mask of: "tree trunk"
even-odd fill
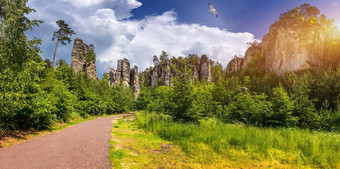
[[[60,36],[60,34],[59,32],[58,38],[56,44],[54,53],[53,58],[52,66],[54,69],[55,59],[56,53],[59,40]]]

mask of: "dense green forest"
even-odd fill
[[[77,117],[86,117],[89,115],[96,115],[120,113],[129,111],[132,106],[133,98],[133,94],[131,90],[122,86],[109,87],[108,82],[108,77],[105,75],[102,80],[96,81],[90,78],[85,74],[76,73],[62,60],[57,61],[57,69],[53,68],[52,63],[48,60],[44,60],[39,56],[40,52],[39,45],[42,41],[38,39],[29,40],[25,34],[43,22],[39,20],[29,20],[26,15],[34,11],[34,10],[26,6],[27,0],[21,1],[6,1],[0,1],[0,90],[0,134],[6,131],[34,129],[45,129],[51,126],[55,122],[66,122]]]
[[[283,75],[279,75],[272,73],[258,72],[260,68],[258,69],[252,68],[257,72],[247,69],[232,75],[227,74],[223,71],[220,64],[216,64],[212,67],[213,83],[201,83],[191,77],[189,73],[183,72],[173,83],[173,87],[159,86],[154,89],[147,87],[143,87],[136,104],[138,109],[152,111],[171,115],[174,119],[185,122],[193,122],[198,123],[201,119],[211,117],[217,117],[221,120],[227,123],[243,123],[258,126],[287,127],[299,127],[303,128],[331,130],[340,128],[340,69],[327,67],[314,70],[309,70],[298,72],[290,72]],[[182,69],[190,70],[185,64],[189,58],[181,58],[176,60],[178,62],[184,61]],[[245,86],[248,90],[242,91]]]

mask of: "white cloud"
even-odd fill
[[[247,47],[246,43],[253,40],[254,36],[249,33],[234,33],[223,29],[196,24],[192,24],[178,23],[175,10],[165,12],[161,15],[149,16],[141,20],[130,20],[126,18],[131,17],[131,10],[139,7],[143,4],[135,0],[72,0],[66,0],[50,1],[49,6],[42,6],[38,0],[33,0],[30,6],[37,9],[37,14],[33,15],[36,19],[43,16],[48,16],[48,18],[39,18],[44,20],[48,23],[54,23],[59,17],[65,19],[77,33],[76,36],[88,43],[93,43],[96,47],[98,70],[99,76],[108,71],[110,67],[116,67],[117,60],[125,57],[129,59],[131,63],[139,66],[140,71],[148,67],[152,64],[152,56],[158,55],[163,51],[168,52],[169,56],[186,56],[191,53],[195,53],[199,55],[206,54],[212,59],[221,63],[225,67],[234,55],[243,55]],[[50,24],[51,34],[54,31],[53,24]],[[49,51],[49,49],[43,45],[43,51]],[[50,43],[50,39],[46,39],[45,43]],[[70,55],[70,52],[64,55]]]
[[[333,0],[332,5],[334,7],[336,7],[340,4],[338,2],[334,1]]]
[[[96,5],[104,1],[105,0],[61,0],[62,2],[67,3],[71,3],[73,6],[78,7],[88,7],[94,5]]]

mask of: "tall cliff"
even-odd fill
[[[320,11],[315,7],[308,4],[304,4],[300,6],[281,14],[279,20],[270,26],[269,32],[264,36],[261,44],[255,48],[253,44],[247,51],[244,58],[235,58],[228,64],[227,71],[230,72],[237,71],[246,67],[256,53],[260,51],[260,55],[264,57],[264,62],[262,66],[265,68],[266,72],[274,72],[278,74],[282,74],[291,71],[296,71],[314,68],[329,64],[338,64],[340,60],[338,56],[340,46],[336,43],[340,40],[334,36],[336,30],[332,24],[332,20],[328,20],[325,15],[320,15]]]
[[[266,51],[266,62],[265,67],[267,72],[275,72],[281,74],[290,71],[296,71],[310,68],[314,67],[318,67],[322,65],[322,59],[324,52],[325,33],[319,24],[305,24],[299,20],[295,19],[287,19],[276,23],[271,26],[269,33],[264,36],[262,43],[263,46]]]
[[[108,74],[110,86],[119,84],[122,82],[123,85],[127,87],[129,87],[130,86],[133,90],[135,98],[136,98],[139,96],[140,90],[139,81],[138,68],[139,67],[135,66],[131,69],[130,67],[130,63],[128,59],[124,58],[123,60],[118,60],[117,65],[117,70],[113,70],[115,69],[111,68]]]
[[[96,71],[96,58],[93,51],[91,53],[90,50],[91,50],[88,45],[84,43],[81,39],[77,38],[74,41],[74,43],[72,51],[72,61],[71,66],[74,71],[74,72],[79,73],[79,72],[83,73],[87,73],[91,79],[92,78],[98,80],[97,74]],[[90,54],[92,54],[95,56],[90,56]]]

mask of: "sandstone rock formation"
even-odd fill
[[[115,84],[116,80],[116,76],[114,75],[116,75],[115,70],[111,68],[108,74],[109,80],[109,85],[111,86]]]
[[[134,97],[137,98],[138,98],[140,92],[139,79],[139,75],[138,68],[139,67],[135,66],[134,67],[131,71],[131,73],[130,78],[131,78],[130,82],[131,82],[130,84],[134,92]]]
[[[279,74],[284,73],[288,71],[294,71],[301,70],[313,67],[318,67],[321,63],[321,58],[324,53],[324,34],[320,28],[311,26],[305,27],[301,27],[297,20],[287,20],[272,25],[268,34],[264,36],[263,41],[263,46],[266,50],[266,70],[271,72],[275,72]]]
[[[125,58],[122,60],[118,60],[117,65],[117,70],[115,70],[111,68],[108,74],[109,78],[109,83],[111,86],[114,85],[120,84],[121,80],[122,82],[122,84],[127,87],[130,86],[131,86],[134,92],[135,99],[136,98],[137,98],[140,92],[139,80],[138,67],[136,66],[133,67],[135,68],[130,69],[130,61]]]
[[[116,78],[114,78],[118,81],[115,83],[118,83],[121,78],[123,81],[123,85],[128,86],[130,85],[130,62],[125,58],[122,60],[118,60],[116,74]]]
[[[266,72],[274,72],[278,74],[282,74],[291,71],[296,71],[319,67],[323,65],[337,65],[340,61],[340,57],[337,59],[337,54],[339,46],[335,43],[340,40],[335,36],[336,32],[330,27],[330,23],[324,15],[320,15],[320,11],[315,7],[313,7],[308,4],[304,4],[280,15],[280,19],[270,26],[270,30],[263,38],[261,46],[256,47],[256,45],[249,48],[246,53],[244,58],[236,58],[231,61],[228,66],[227,71],[236,71],[245,67],[257,52],[261,52],[258,54],[264,59],[260,62],[256,63],[266,69]]]
[[[192,60],[188,60],[187,67],[191,69],[192,70],[192,74],[191,74],[193,79],[192,80],[196,82],[200,80],[199,76],[200,72],[199,73],[200,69],[200,60],[198,57],[198,60],[194,59],[191,61]]]
[[[247,50],[245,54],[244,61],[243,59],[243,64],[242,68],[244,68],[250,61],[258,52],[261,52],[262,47],[261,45],[263,44],[257,44],[259,43],[255,41]]]
[[[197,81],[205,79],[208,83],[212,83],[212,76],[211,71],[212,61],[205,55],[202,56],[201,59],[196,56],[191,56],[191,59],[184,60],[183,58],[179,59],[180,61],[173,59],[170,61],[169,59],[160,63],[157,62],[155,66],[145,70],[141,75],[142,77],[142,84],[145,84],[146,86],[150,86],[154,89],[157,85],[166,86],[172,86],[172,78],[179,77],[175,75],[179,72],[183,73],[188,70],[193,71],[190,73],[193,79],[190,80]]]
[[[170,86],[171,75],[170,66],[170,61],[166,61],[166,64],[163,71],[161,72],[162,84],[165,86]]]
[[[204,79],[209,83],[212,82],[211,66],[212,62],[206,55],[202,55],[201,57],[200,64],[200,72],[199,77],[201,81]]]
[[[158,72],[159,66],[155,66],[154,68],[150,73],[151,83],[151,87],[154,88],[155,88],[157,82],[159,77],[158,74],[159,70]]]
[[[226,70],[228,72],[236,72],[240,70],[244,67],[244,60],[246,59],[242,58],[239,58],[241,57],[234,56],[234,57],[228,64]]]
[[[89,60],[87,58],[88,56],[89,46],[82,41],[81,39],[77,38],[74,41],[74,45],[72,51],[72,61],[71,66],[74,71],[74,72],[79,73],[79,72],[83,73],[87,73],[91,79],[92,78],[98,80],[96,70],[96,58],[94,57],[93,59]]]
[[[247,66],[250,61],[257,53],[257,52],[261,52],[261,48],[260,44],[258,44],[257,45],[256,40],[247,50],[244,57],[240,57],[234,56],[234,57],[228,64],[226,71],[230,73],[231,72],[236,72],[240,70],[241,70]]]

